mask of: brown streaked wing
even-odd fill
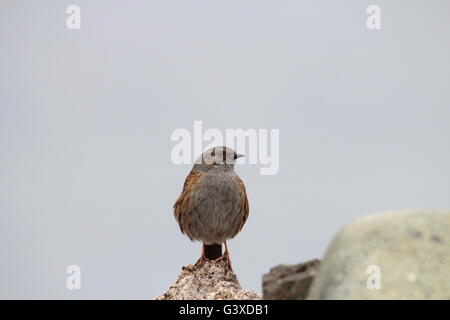
[[[243,182],[240,178],[239,176],[236,176],[240,188],[241,206],[242,218],[241,223],[239,227],[238,232],[242,229],[248,217],[249,213],[249,207],[247,195],[245,186]]]
[[[190,214],[189,208],[190,196],[191,191],[194,187],[201,175],[201,173],[195,173],[191,171],[186,178],[183,186],[183,190],[173,206],[174,210],[174,214],[177,221],[180,227],[181,232],[184,233],[183,225],[185,221],[185,216]]]

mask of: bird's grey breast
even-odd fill
[[[221,172],[219,173],[210,174],[208,173],[204,174],[199,182],[198,188],[193,196],[193,204],[196,210],[204,210],[211,213],[218,211],[218,213],[227,214],[231,210],[240,205],[240,200],[239,185],[236,179],[236,174],[233,172]]]
[[[192,195],[192,199],[193,226],[196,234],[195,238],[199,238],[206,243],[219,243],[234,236],[237,232],[242,218],[240,188],[236,174],[232,171],[226,172],[216,172],[203,174],[198,183],[196,190]]]

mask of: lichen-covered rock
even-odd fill
[[[271,269],[270,272],[263,276],[263,298],[270,300],[303,300],[307,297],[311,284],[320,264],[320,260],[313,260],[304,263],[293,265],[279,265]]]
[[[183,267],[181,273],[175,283],[163,294],[155,299],[158,300],[245,300],[258,300],[262,297],[253,291],[243,290],[240,285],[236,276],[233,271],[227,269],[226,263],[225,259],[221,258],[216,260],[206,261],[204,265],[200,267],[189,265]]]
[[[343,228],[331,242],[312,285],[308,299],[450,299],[450,211],[431,211],[421,210],[409,211],[405,210],[372,215],[361,218]]]

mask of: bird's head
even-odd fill
[[[218,166],[229,167],[233,168],[236,160],[237,159],[244,156],[235,152],[233,149],[224,146],[220,146],[209,149],[202,154],[196,161],[194,166],[204,167],[205,169],[209,169],[212,167]]]

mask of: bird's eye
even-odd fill
[[[215,154],[215,149],[214,147],[211,153],[211,157],[212,155],[214,158]]]
[[[237,153],[234,153],[234,159],[237,159]]]

